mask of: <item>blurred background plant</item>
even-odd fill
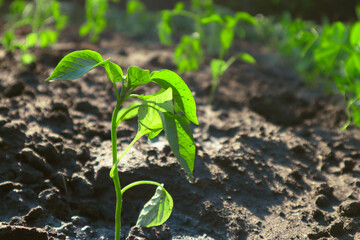
[[[37,0],[31,1],[19,0],[15,0],[10,3],[8,12],[5,16],[6,22],[5,28],[6,30],[2,37],[2,44],[4,48],[10,51],[20,50],[21,58],[22,63],[26,65],[35,61],[35,56],[27,50],[30,48],[36,46],[44,48],[53,44],[57,41],[60,31],[66,26],[68,18],[61,13],[60,2],[56,0]],[[16,37],[18,36],[14,33],[18,30],[22,30],[25,36],[21,39]]]

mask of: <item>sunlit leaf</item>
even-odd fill
[[[167,89],[171,87],[173,91],[173,96],[175,101],[188,119],[193,123],[198,124],[195,101],[190,90],[186,84],[181,77],[174,72],[169,70],[162,70],[160,71],[156,71],[152,72],[151,77],[151,81],[159,84],[162,88]]]
[[[110,81],[115,83],[116,82],[122,82],[123,80],[123,72],[121,68],[121,67],[114,63],[109,61],[108,63],[103,65],[106,71],[107,76]]]
[[[144,70],[138,67],[133,66],[128,68],[127,77],[129,86],[134,87],[136,87],[140,85],[146,84],[150,82],[150,74],[149,70]]]
[[[88,50],[82,50],[76,51],[71,53],[67,55],[59,62],[54,71],[52,75],[46,79],[46,81],[53,80],[72,80],[80,77],[95,67],[103,63],[102,56],[98,53],[94,51]]]

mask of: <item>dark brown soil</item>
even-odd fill
[[[206,105],[211,83],[210,69],[205,65],[198,71],[181,75],[194,93],[198,106],[199,126],[193,126],[197,151],[194,175],[197,179],[193,185],[189,183],[162,136],[150,142],[142,138],[123,160],[119,168],[122,187],[136,180],[154,180],[164,183],[174,200],[174,212],[164,226],[149,229],[134,227],[139,211],[155,189],[151,187],[137,187],[124,194],[122,239],[339,239],[360,239],[360,130],[351,126],[346,132],[339,129],[346,119],[342,97],[324,95],[306,87],[301,79],[275,54],[258,45],[239,43],[240,47],[252,53],[259,62],[254,66],[237,61],[223,76],[213,106]],[[113,239],[115,194],[109,172],[111,163],[110,120],[116,97],[102,69],[95,69],[80,80],[69,82],[44,82],[60,59],[69,52],[80,49],[92,49],[120,64],[124,70],[132,65],[153,70],[164,68],[175,70],[170,50],[155,43],[139,42],[114,34],[109,34],[97,45],[66,39],[47,50],[34,50],[38,60],[32,66],[22,67],[16,54],[12,54],[0,49],[0,239]],[[137,120],[130,120],[120,126],[118,132],[119,151],[125,148],[136,134]],[[149,93],[155,91],[154,85],[140,89],[138,93]]]

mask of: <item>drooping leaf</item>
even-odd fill
[[[167,89],[171,87],[173,91],[173,97],[175,101],[188,119],[192,122],[198,125],[198,122],[196,112],[196,108],[195,101],[190,90],[186,84],[181,77],[174,72],[169,70],[163,70],[157,71],[152,72],[151,77],[151,81],[159,84],[162,88]]]
[[[144,70],[138,67],[132,66],[133,67],[129,67],[127,74],[128,83],[130,87],[136,87],[140,85],[146,84],[150,82],[150,74],[149,70]]]
[[[80,77],[95,67],[103,63],[104,62],[101,55],[95,51],[87,50],[76,51],[71,53],[67,55],[59,62],[54,71],[52,75],[46,79],[46,81],[53,80],[72,80]]]
[[[195,152],[196,150],[191,130],[187,121],[184,116],[176,115],[164,112],[165,113],[160,113],[166,137],[175,156],[186,173],[191,183],[194,181],[193,175],[193,171],[195,158]]]
[[[173,205],[173,200],[171,196],[164,188],[159,186],[156,190],[153,196],[144,206],[139,215],[136,225],[143,227],[150,227],[162,225],[170,216],[172,211]]]

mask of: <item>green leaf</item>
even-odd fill
[[[360,44],[360,22],[357,22],[352,26],[350,34],[350,44],[353,46],[355,46]]]
[[[223,28],[220,34],[220,38],[221,44],[223,55],[225,54],[225,53],[230,47],[232,43],[234,36],[234,29],[231,27],[226,27],[224,28]]]
[[[242,53],[238,54],[238,57],[242,60],[248,63],[255,64],[256,62],[255,58],[251,55],[247,53]]]
[[[160,40],[162,44],[169,45],[173,44],[172,43],[171,35],[172,31],[171,24],[172,15],[170,11],[166,10],[165,10],[163,11],[162,12],[162,21],[157,25],[158,29],[158,35]]]
[[[14,32],[12,31],[8,31],[3,35],[2,39],[2,43],[5,48],[6,49],[12,51],[15,49],[13,42],[14,42],[15,36]]]
[[[201,20],[201,23],[205,25],[207,24],[214,23],[220,23],[220,24],[224,22],[220,15],[218,14],[212,14],[212,15],[205,17],[204,16]]]
[[[76,51],[69,54],[64,57],[59,63],[54,70],[53,74],[45,80],[47,81],[52,80],[72,80],[80,77],[92,69],[100,65],[104,62],[101,55],[95,51],[87,50],[79,50],[81,51]]]
[[[139,106],[143,103],[139,101],[134,101],[127,107],[123,108],[118,112],[116,122],[116,126],[120,126],[119,125],[122,121],[130,119],[136,117],[138,114],[138,109],[140,109],[136,106]]]
[[[34,55],[30,53],[25,53],[21,55],[21,60],[24,65],[28,65],[36,61],[36,59],[35,55]]]
[[[144,70],[138,67],[133,66],[128,68],[127,76],[129,87],[134,87],[134,88],[140,85],[146,84],[150,82],[150,74],[149,70]]]
[[[145,10],[146,8],[144,4],[138,0],[131,0],[129,1],[128,2],[126,8],[127,9],[127,13],[130,14],[134,14],[136,12],[141,12]]]
[[[123,80],[123,72],[120,66],[114,63],[109,61],[107,64],[103,64],[104,67],[106,71],[107,76],[110,81],[114,83],[117,82],[122,82]]]
[[[162,187],[157,187],[156,191],[152,198],[145,204],[139,215],[136,225],[143,227],[149,227],[158,226],[162,224],[170,217],[173,207],[173,200],[170,194]]]
[[[248,13],[246,12],[237,12],[235,16],[235,18],[237,21],[241,20],[249,23],[252,24],[256,25],[257,23],[256,19]]]
[[[173,113],[173,105],[172,101],[173,97],[172,88],[168,88],[167,90],[143,102],[139,108],[138,113],[138,118],[139,126],[138,133],[143,135],[152,133],[153,132],[157,133],[163,129],[161,118],[158,112],[168,112]],[[150,135],[151,139],[155,135]]]
[[[176,115],[164,112],[165,113],[160,113],[166,137],[175,156],[180,163],[180,164],[187,174],[187,175],[191,183],[194,181],[193,175],[193,171],[195,158],[195,152],[196,150],[191,130],[184,116]]]
[[[211,62],[211,68],[212,78],[215,79],[219,78],[219,76],[220,76],[226,71],[228,67],[225,61],[221,59],[212,59]]]
[[[359,74],[360,72],[360,57],[359,53],[355,52],[353,52],[347,59],[345,63],[345,69],[347,76],[352,77],[353,77]]]
[[[26,35],[26,37],[25,44],[26,48],[34,47],[36,45],[38,37],[38,34],[36,33],[30,33]]]
[[[58,36],[58,32],[51,30],[46,30],[48,31],[44,31],[40,32],[39,36],[40,38],[40,47],[43,48],[44,48],[55,43],[57,40]]]
[[[162,88],[167,89],[171,87],[173,91],[173,97],[175,101],[188,119],[192,122],[198,125],[198,122],[196,112],[196,106],[195,101],[190,90],[186,84],[181,77],[174,72],[169,70],[163,70],[159,71],[153,71],[150,77],[152,82],[159,84]]]

